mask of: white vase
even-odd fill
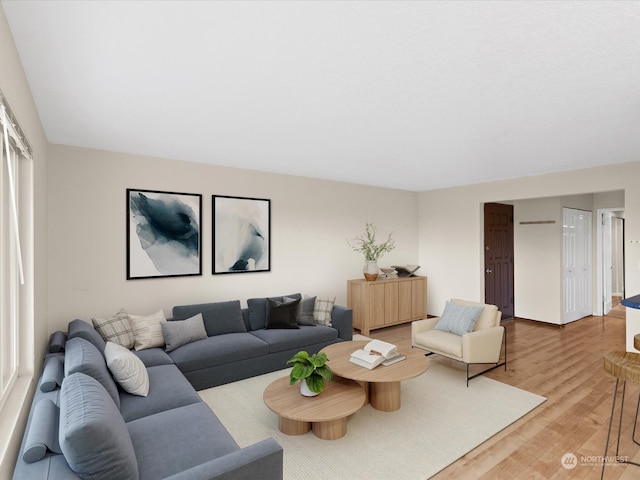
[[[367,260],[363,270],[366,281],[374,281],[377,279],[379,272],[379,268],[376,261],[371,261]]]
[[[317,395],[320,393],[313,392],[310,390],[307,384],[306,379],[302,379],[300,382],[300,393],[304,396],[308,397],[312,397]]]

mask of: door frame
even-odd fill
[[[603,316],[604,287],[604,276],[603,241],[602,237],[603,233],[603,227],[601,219],[603,214],[607,212],[615,212],[624,211],[625,207],[619,207],[617,208],[600,208],[596,210],[596,265],[597,263],[596,272],[597,270],[596,279],[597,288],[596,296],[597,300],[595,303],[594,316]],[[625,282],[624,275],[623,276],[623,282]],[[623,249],[623,257],[624,255],[624,247]]]

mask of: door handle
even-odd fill
[[[492,270],[490,269],[486,269],[485,272],[488,273],[492,273]]]

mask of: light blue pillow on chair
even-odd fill
[[[477,321],[480,317],[484,309],[484,306],[463,306],[447,302],[443,313],[433,330],[446,331],[461,336],[472,331]]]

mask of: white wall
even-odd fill
[[[348,279],[362,277],[363,257],[349,248],[347,239],[363,233],[366,221],[374,223],[381,239],[392,231],[397,248],[382,258],[380,265],[418,263],[417,193],[177,161],[62,146],[49,146],[49,331],[66,328],[67,322],[75,318],[89,320],[94,316],[109,316],[124,308],[131,313],[146,314],[162,308],[169,317],[173,305],[239,299],[244,305],[247,298],[301,292],[306,294],[335,297],[338,304],[346,305],[346,283]],[[126,280],[126,188],[131,188],[203,194],[203,223],[202,230],[203,276]],[[212,275],[212,210],[211,194],[271,199],[271,272]]]
[[[515,316],[523,318],[539,320],[556,324],[561,324],[562,296],[557,293],[562,291],[562,205],[557,197],[526,200],[514,202],[514,282]],[[556,223],[522,224],[519,222],[535,222],[537,221],[552,221]]]
[[[593,205],[593,195],[585,195],[552,197],[514,201],[514,259],[515,313],[517,317],[537,320],[555,324],[562,324],[563,252],[563,207],[592,211]],[[522,223],[521,222],[552,221],[556,223]],[[595,280],[595,259],[594,261],[594,276]]]
[[[482,300],[484,296],[482,211],[482,203],[595,193],[593,208],[603,208],[607,198],[620,199],[619,193],[608,195],[601,192],[624,191],[626,241],[625,248],[626,262],[625,282],[628,296],[640,292],[640,191],[637,187],[637,180],[640,176],[640,161],[612,166],[592,168],[461,187],[421,192],[419,196],[419,256],[423,274],[429,276],[428,302],[429,314],[440,314],[448,297],[463,297],[472,300]],[[627,349],[632,350],[634,333],[640,333],[640,311],[627,309]],[[537,275],[533,271],[531,281],[538,285],[549,280],[545,271]],[[521,300],[521,292],[516,299],[516,307]],[[561,296],[561,289],[557,289],[556,296]]]

